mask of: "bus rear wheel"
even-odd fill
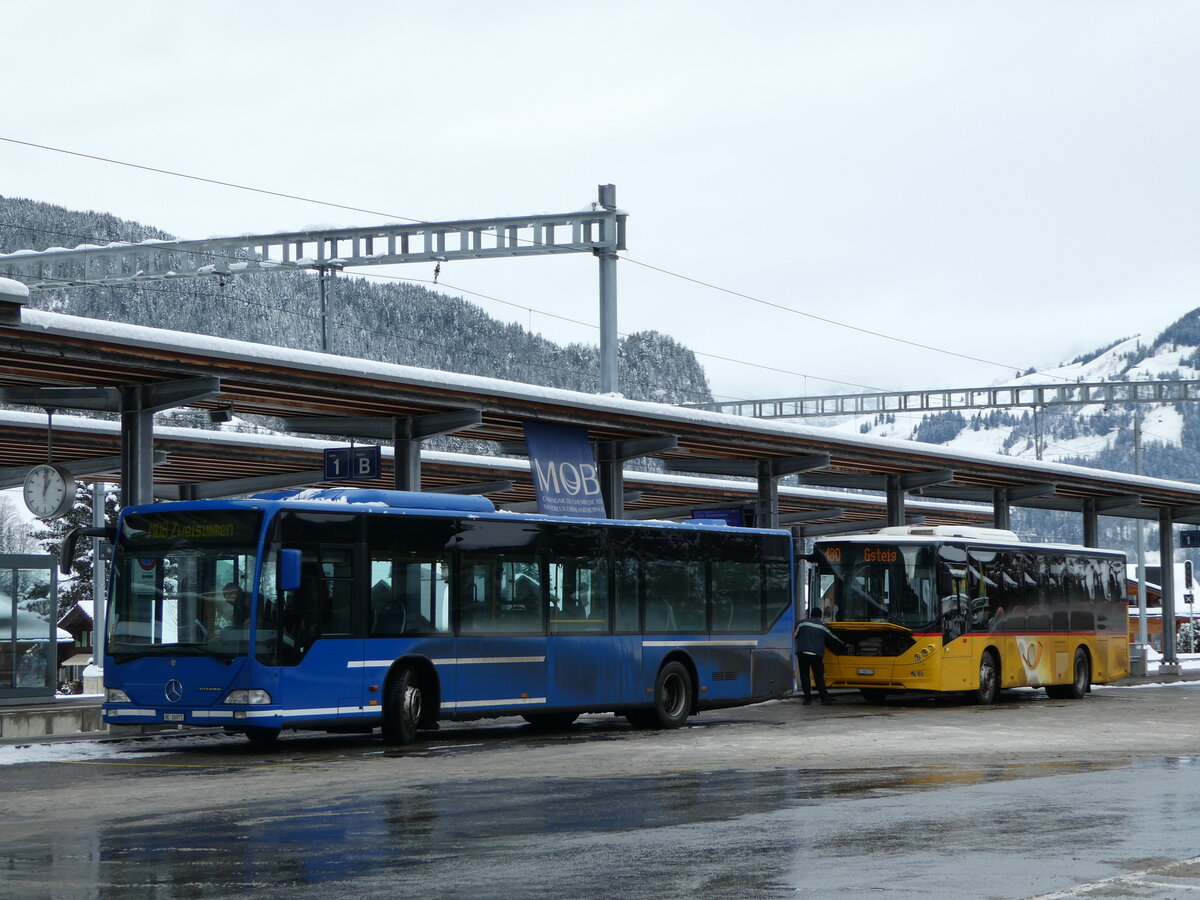
[[[993,651],[987,649],[981,657],[979,672],[979,686],[973,693],[974,700],[982,705],[991,705],[996,701],[999,689],[1000,670],[998,661]]]
[[[655,686],[653,716],[654,726],[665,729],[677,728],[685,723],[690,714],[692,699],[692,679],[687,667],[675,660],[663,666],[658,675]]]
[[[416,738],[418,726],[423,710],[423,695],[421,686],[414,669],[404,668],[392,680],[385,703],[382,731],[384,742],[390,745],[404,745],[412,743]]]
[[[1083,699],[1087,692],[1090,685],[1090,664],[1086,652],[1081,648],[1077,648],[1074,659],[1073,670],[1073,679],[1071,683],[1066,685],[1050,685],[1046,687],[1047,695],[1055,699]]]

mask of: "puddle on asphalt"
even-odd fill
[[[312,885],[350,880],[366,871],[396,871],[452,856],[526,843],[533,846],[549,836],[614,836],[638,830],[720,822],[859,797],[869,798],[1046,776],[1095,772],[1116,767],[1082,762],[977,767],[901,767],[879,770],[800,770],[690,772],[661,776],[607,777],[601,772],[584,772],[575,777],[450,780],[440,783],[398,787],[393,780],[370,793],[332,803],[239,801],[235,808],[151,820],[112,821],[90,837],[83,855],[66,839],[49,848],[11,848],[0,854],[0,870],[27,876],[85,862],[93,868],[94,883],[111,886],[111,896],[143,890],[149,885],[205,885],[187,896],[212,896],[253,885]],[[1200,766],[1194,758],[1156,761],[1162,770]],[[297,792],[303,793],[304,779],[297,777]]]

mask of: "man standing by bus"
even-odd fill
[[[844,652],[847,646],[826,627],[822,620],[822,610],[818,607],[812,607],[807,616],[799,621],[794,635],[800,682],[803,693],[803,705],[810,705],[812,701],[812,687],[814,683],[822,705],[831,705],[832,701],[827,691],[824,678],[824,665],[823,658],[826,647],[837,653]]]

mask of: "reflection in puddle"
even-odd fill
[[[1107,768],[1099,765],[1046,763],[1019,766],[900,768],[863,772],[848,770],[792,770],[692,773],[648,777],[508,778],[491,781],[475,779],[412,786],[329,803],[239,803],[235,809],[180,816],[171,821],[115,821],[91,837],[64,833],[59,843],[27,852],[10,847],[0,852],[0,870],[33,884],[42,872],[95,886],[89,895],[102,898],[152,893],[169,897],[221,896],[240,891],[328,886],[330,898],[362,877],[420,878],[426,866],[444,872],[446,867],[512,866],[533,848],[547,854],[564,842],[580,841],[593,867],[607,865],[605,846],[640,845],[655,839],[646,831],[729,823],[742,828],[763,858],[763,878],[787,872],[792,835],[772,834],[760,819],[788,811],[825,810],[845,801],[889,802],[895,796],[918,808],[915,794],[1041,776],[1086,774]],[[826,860],[861,851],[864,844],[897,852],[905,847],[891,828],[863,823],[852,841],[844,834],[820,850]],[[924,842],[949,838],[930,822],[907,838]],[[1195,761],[1159,761],[1159,767],[1181,767]],[[704,849],[688,844],[680,859]],[[1020,828],[1020,822],[999,823],[1004,828]],[[604,895],[602,880],[593,886]]]

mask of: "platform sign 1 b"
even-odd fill
[[[1200,548],[1200,529],[1183,530],[1179,534],[1180,548]]]
[[[332,448],[324,450],[324,472],[325,480],[373,480],[379,478],[381,471],[381,448],[377,445],[366,445],[347,448]]]

